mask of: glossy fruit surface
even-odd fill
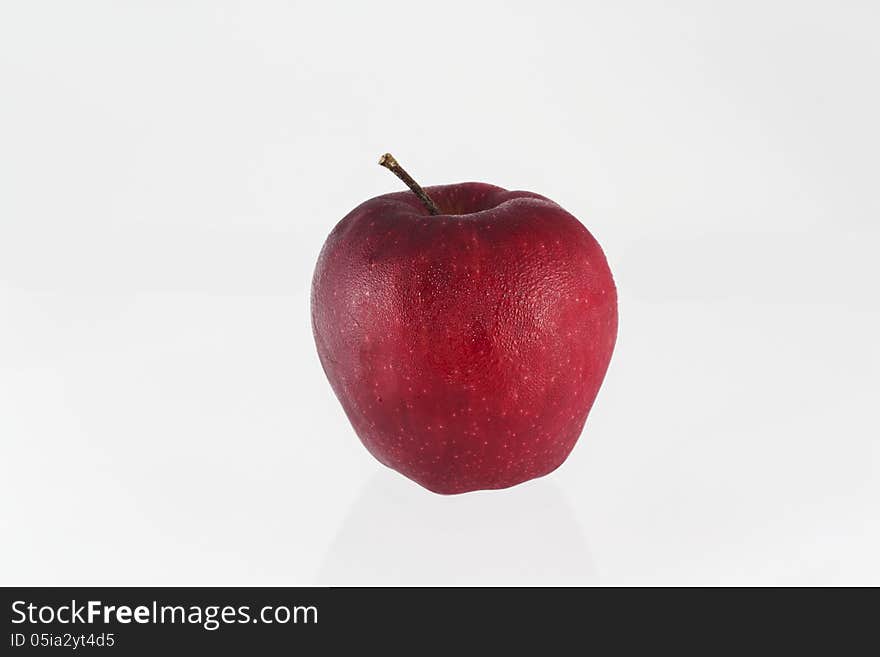
[[[412,192],[391,193],[367,201],[348,214],[330,233],[319,258],[312,285],[312,323],[319,357],[330,382],[359,438],[376,459],[433,491],[446,494],[506,487],[549,473],[565,460],[580,435],[608,366],[617,334],[617,298],[611,272],[599,244],[578,220],[550,200],[528,192],[509,191],[479,182],[425,188],[442,212],[433,217]]]

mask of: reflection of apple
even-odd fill
[[[375,472],[365,484],[345,516],[337,533],[325,552],[314,583],[324,586],[584,586],[597,584],[598,576],[589,543],[566,494],[551,477],[506,491],[503,495],[483,494],[443,497],[413,491],[404,479]]]
[[[312,321],[319,357],[333,388],[361,441],[378,460],[435,492],[452,493],[507,487],[551,472],[565,460],[579,436],[609,364],[617,332],[616,289],[601,247],[580,222],[552,201],[530,192],[509,191],[483,183],[466,183],[420,189],[389,155],[382,160],[414,190],[375,197],[353,210],[332,230],[319,257],[312,286]]]

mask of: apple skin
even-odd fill
[[[342,219],[329,236],[321,252],[313,278],[311,304],[313,331],[321,364],[357,435],[376,459],[432,491],[443,494],[504,488],[550,473],[565,461],[582,431],[609,364],[617,335],[617,295],[610,269],[599,244],[575,217],[541,195],[476,182],[425,188],[443,214],[431,216],[416,195],[409,192],[391,193],[366,201]]]

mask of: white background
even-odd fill
[[[361,2],[139,3],[3,2],[0,15],[0,584],[880,584],[880,423],[876,417],[880,387],[880,192],[878,4],[871,2]],[[604,245],[620,294],[620,336],[608,377],[573,456],[554,475],[509,490],[452,497],[435,496],[375,462],[356,439],[318,364],[309,321],[309,282],[320,246],[335,222],[364,199],[403,187],[375,162],[388,149],[425,185],[475,180],[547,194],[581,219]]]

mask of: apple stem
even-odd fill
[[[379,164],[388,169],[407,185],[418,197],[426,207],[432,216],[441,214],[438,207],[425,191],[400,165],[390,153],[386,153],[379,159]]]

